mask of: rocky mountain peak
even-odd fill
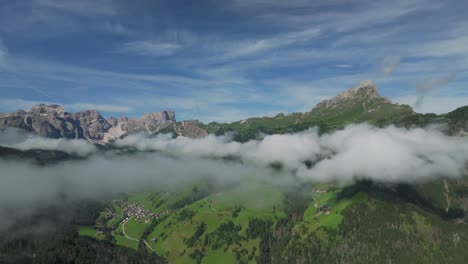
[[[362,97],[369,98],[378,98],[382,97],[379,94],[377,89],[375,85],[372,81],[364,81],[357,87],[352,88],[341,93],[337,96],[334,98],[341,99],[349,99],[364,98]]]
[[[52,114],[56,114],[60,116],[64,116],[65,112],[63,107],[59,105],[55,104],[48,105],[44,104],[39,104],[32,107],[29,112],[35,114],[47,114],[45,115]]]
[[[119,118],[111,117],[107,119],[108,123],[112,126],[108,131],[105,136],[102,140],[103,143],[107,143],[111,141],[131,133],[140,132],[148,133],[150,134],[159,132],[169,127],[177,127],[174,111],[162,111],[158,112],[145,113],[142,117],[138,118],[133,118],[121,117]]]
[[[370,81],[364,81],[358,86],[347,90],[342,92],[338,95],[328,100],[325,100],[317,104],[316,108],[336,108],[340,106],[347,106],[345,104],[360,101],[365,101],[377,99],[381,99],[386,102],[390,102],[389,100],[381,96],[378,91],[374,82]]]
[[[27,130],[38,134],[45,137],[60,138],[58,137],[85,139],[93,142],[106,143],[117,138],[130,133],[137,132],[157,133],[164,129],[171,127],[176,126],[175,111],[165,111],[148,113],[139,118],[129,118],[125,117],[105,119],[97,110],[88,110],[72,113],[66,112],[62,106],[54,104],[50,105],[42,104],[33,106],[29,111],[20,110],[0,116],[0,129],[8,127],[15,127]],[[191,128],[190,124],[185,124],[186,130],[197,135],[204,134]]]
[[[174,111],[170,110],[169,111],[155,112],[147,113],[143,115],[142,119],[145,120],[158,120],[163,121],[161,120],[168,121],[176,121],[175,119],[175,115]]]
[[[76,119],[91,119],[89,120],[96,119],[104,119],[101,115],[97,110],[84,110],[86,111],[76,112],[71,114],[72,117]]]

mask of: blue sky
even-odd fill
[[[394,1],[318,1],[292,0],[170,1],[83,0],[79,1],[44,0],[24,0],[20,1],[0,1],[0,112],[8,112],[21,108],[26,109],[37,103],[58,103],[73,111],[95,108],[107,116],[138,116],[146,112],[175,109],[177,120],[198,119],[204,121],[233,121],[251,117],[310,110],[318,102],[369,79],[376,83],[381,94],[394,101],[413,105],[417,111],[443,113],[468,104],[468,1],[428,1],[416,0]]]

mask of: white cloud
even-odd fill
[[[135,41],[131,42],[125,43],[115,51],[121,53],[126,53],[144,56],[166,56],[171,55],[182,49],[182,45],[174,43],[166,43],[155,41]]]
[[[239,0],[234,2],[244,11],[254,8],[258,18],[262,19],[274,24],[286,24],[291,27],[299,27],[312,24],[323,29],[337,31],[341,33],[355,31],[361,29],[396,21],[397,19],[415,12],[439,8],[441,4],[439,2],[428,4],[421,0],[395,1],[391,3],[387,3],[367,1],[355,1],[352,5],[352,11],[343,8],[343,1],[314,2],[298,0],[289,2],[279,1],[249,1]],[[327,9],[327,12],[309,12],[315,9],[320,10]]]
[[[142,134],[134,134],[118,140],[113,144],[119,147],[134,147],[141,151],[158,151],[159,155],[163,154],[183,160],[217,160],[224,157],[237,157],[247,167],[264,168],[273,163],[280,162],[288,172],[295,173],[307,180],[318,181],[336,181],[347,184],[357,179],[365,178],[385,182],[411,182],[431,179],[435,177],[461,177],[467,173],[468,157],[468,138],[462,137],[448,136],[436,128],[419,128],[409,129],[392,127],[379,128],[364,124],[350,126],[322,136],[316,128],[294,134],[268,135],[258,140],[253,140],[243,143],[232,141],[230,137],[209,135],[203,138],[194,139],[183,137],[174,138],[170,135],[159,135],[149,138]],[[94,145],[82,140],[48,139],[11,129],[0,133],[0,144],[11,147],[25,150],[36,149],[59,150],[85,156],[96,151]],[[304,161],[309,161],[313,164],[310,168],[305,165]]]
[[[392,183],[425,181],[438,177],[460,177],[466,175],[468,167],[468,137],[449,137],[435,128],[419,129],[408,129],[392,127],[378,128],[362,124],[352,125],[329,134],[320,135],[315,128],[297,134],[269,135],[260,140],[253,140],[245,143],[233,142],[227,136],[217,137],[212,135],[198,139],[179,137],[174,139],[169,135],[159,135],[150,139],[140,135],[132,135],[115,142],[120,146],[133,146],[140,150],[155,150],[156,152],[129,154],[117,151],[98,152],[86,159],[60,162],[44,166],[36,166],[24,160],[17,161],[0,159],[2,174],[0,178],[0,206],[1,228],[13,223],[18,215],[4,212],[6,208],[14,208],[27,216],[33,213],[38,206],[60,203],[60,197],[66,194],[68,199],[89,198],[100,198],[123,192],[132,192],[158,188],[165,190],[201,179],[209,179],[215,186],[243,182],[246,178],[279,183],[283,186],[304,181],[331,181],[349,185],[358,179],[371,179],[378,182]],[[0,141],[21,149],[39,148],[72,151],[83,154],[95,151],[89,143],[77,140],[63,141],[29,136],[25,138],[16,133],[6,135],[0,132]],[[285,167],[278,172],[267,167],[273,162],[280,162]],[[226,156],[233,157],[229,162],[219,158]],[[312,167],[306,167],[304,161],[311,161]]]
[[[337,181],[343,183],[349,183],[357,179],[366,178],[384,182],[410,182],[429,179],[442,176],[459,177],[467,173],[468,155],[468,139],[463,137],[450,137],[435,128],[404,129],[391,126],[386,128],[378,128],[363,124],[347,127],[329,134],[319,135],[318,130],[314,129],[294,134],[276,135],[268,135],[260,140],[254,140],[244,143],[233,142],[227,136],[217,137],[212,135],[199,139],[191,139],[183,137],[172,138],[164,134],[153,138],[146,138],[141,135],[133,135],[116,141],[116,146],[133,146],[140,150],[154,150],[180,157],[205,158],[217,158],[229,156],[238,157],[244,164],[256,166],[266,166],[272,163],[279,162],[289,170],[298,171],[298,175],[306,179],[314,181]],[[306,160],[314,164],[311,168],[307,168],[304,164]]]
[[[307,29],[299,31],[282,34],[266,38],[253,40],[241,41],[233,45],[229,45],[221,47],[223,51],[222,58],[231,59],[240,57],[253,56],[269,51],[294,45],[304,44],[310,41],[319,36],[323,32],[318,28],[307,28]]]
[[[199,36],[188,30],[173,29],[169,30],[166,30],[159,32],[153,37],[142,40],[141,38],[118,45],[113,51],[117,53],[123,53],[142,56],[166,56],[173,55],[193,45],[199,41],[198,37]]]
[[[0,130],[0,145],[16,149],[23,150],[34,150],[38,149],[43,150],[55,150],[65,152],[71,154],[82,156],[86,156],[97,151],[96,147],[91,143],[85,140],[74,140],[62,138],[56,139],[40,137],[32,133],[28,133],[22,130],[13,128],[9,128],[5,130]]]
[[[431,179],[437,177],[461,177],[467,173],[468,156],[468,139],[461,137],[448,137],[441,132],[433,129],[414,129],[408,130],[391,127],[381,129],[370,127],[366,125],[355,125],[322,137],[321,142],[322,146],[332,151],[330,157],[319,161],[311,169],[301,168],[299,175],[308,179],[319,181],[334,179],[338,181],[347,182],[362,178],[367,178],[385,182],[412,182]]]
[[[100,156],[94,155],[87,159],[67,161],[42,166],[38,166],[24,160],[5,160],[0,158],[0,164],[2,175],[0,182],[0,229],[7,228],[17,220],[32,215],[45,206],[63,205],[65,196],[67,201],[74,201],[78,199],[107,199],[123,192],[153,191],[158,190],[167,192],[207,178],[215,190],[228,184],[244,182],[246,178],[257,180],[270,179],[278,174],[267,168],[250,167],[235,163],[228,163],[210,160],[183,158],[171,158],[155,153],[143,153],[115,155],[111,153]],[[291,178],[283,178],[284,182],[291,181]],[[64,212],[58,211],[59,216]]]
[[[346,64],[339,64],[335,65],[335,67],[340,68],[352,68],[353,66],[354,65]]]

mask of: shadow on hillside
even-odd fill
[[[396,202],[413,204],[428,212],[435,214],[446,220],[451,220],[464,217],[464,211],[459,208],[451,208],[447,213],[445,208],[436,207],[426,198],[419,193],[414,186],[407,184],[388,184],[376,183],[370,180],[360,180],[351,186],[344,188],[337,198],[338,200],[351,197],[360,192],[366,193],[371,197],[382,200]]]

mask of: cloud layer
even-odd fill
[[[147,138],[141,135],[133,135],[116,141],[116,146],[130,146],[135,147],[139,150],[154,150],[173,155],[203,158],[232,156],[237,157],[245,164],[256,166],[265,166],[275,163],[280,163],[287,169],[294,171],[304,179],[318,181],[327,181],[334,180],[345,183],[349,183],[358,178],[367,178],[379,181],[390,182],[409,182],[441,176],[456,177],[461,176],[467,172],[466,166],[468,161],[468,139],[460,137],[449,137],[436,128],[421,128],[408,130],[391,126],[386,128],[378,128],[365,124],[350,126],[330,134],[319,135],[317,128],[295,134],[275,135],[269,135],[260,140],[254,140],[244,143],[233,142],[226,136],[217,137],[212,135],[199,139],[191,139],[183,137],[172,138],[167,135],[159,135],[153,138]],[[306,161],[316,165],[311,168],[306,167]]]
[[[9,142],[9,146],[21,149],[33,149],[37,148],[54,149],[76,154],[89,155],[86,159],[64,161],[45,166],[39,166],[24,160],[0,159],[0,216],[3,220],[1,227],[7,227],[18,219],[33,214],[39,206],[60,204],[64,196],[69,200],[85,198],[98,199],[109,197],[122,192],[136,192],[146,190],[168,190],[202,179],[209,179],[216,187],[240,183],[247,179],[254,179],[282,185],[300,184],[304,182],[333,182],[343,185],[350,184],[359,179],[371,179],[378,182],[393,183],[403,182],[408,183],[426,181],[438,177],[460,177],[467,175],[468,153],[468,138],[450,137],[435,128],[406,129],[393,127],[378,128],[362,124],[352,125],[329,134],[319,135],[317,128],[294,134],[268,135],[261,139],[242,143],[233,141],[227,136],[209,136],[198,139],[160,135],[149,137],[145,135],[131,135],[115,142],[116,149],[101,152],[88,143],[78,140],[46,139],[9,133],[0,133],[0,143]],[[130,147],[140,150],[133,154],[123,150]],[[273,169],[271,164],[281,164],[281,169]]]
[[[81,156],[86,156],[97,151],[96,147],[91,143],[85,140],[71,140],[63,138],[56,139],[40,137],[32,133],[28,133],[19,129],[9,128],[4,130],[0,130],[0,146],[12,148],[25,151],[30,150],[52,150],[61,151],[69,154]]]

